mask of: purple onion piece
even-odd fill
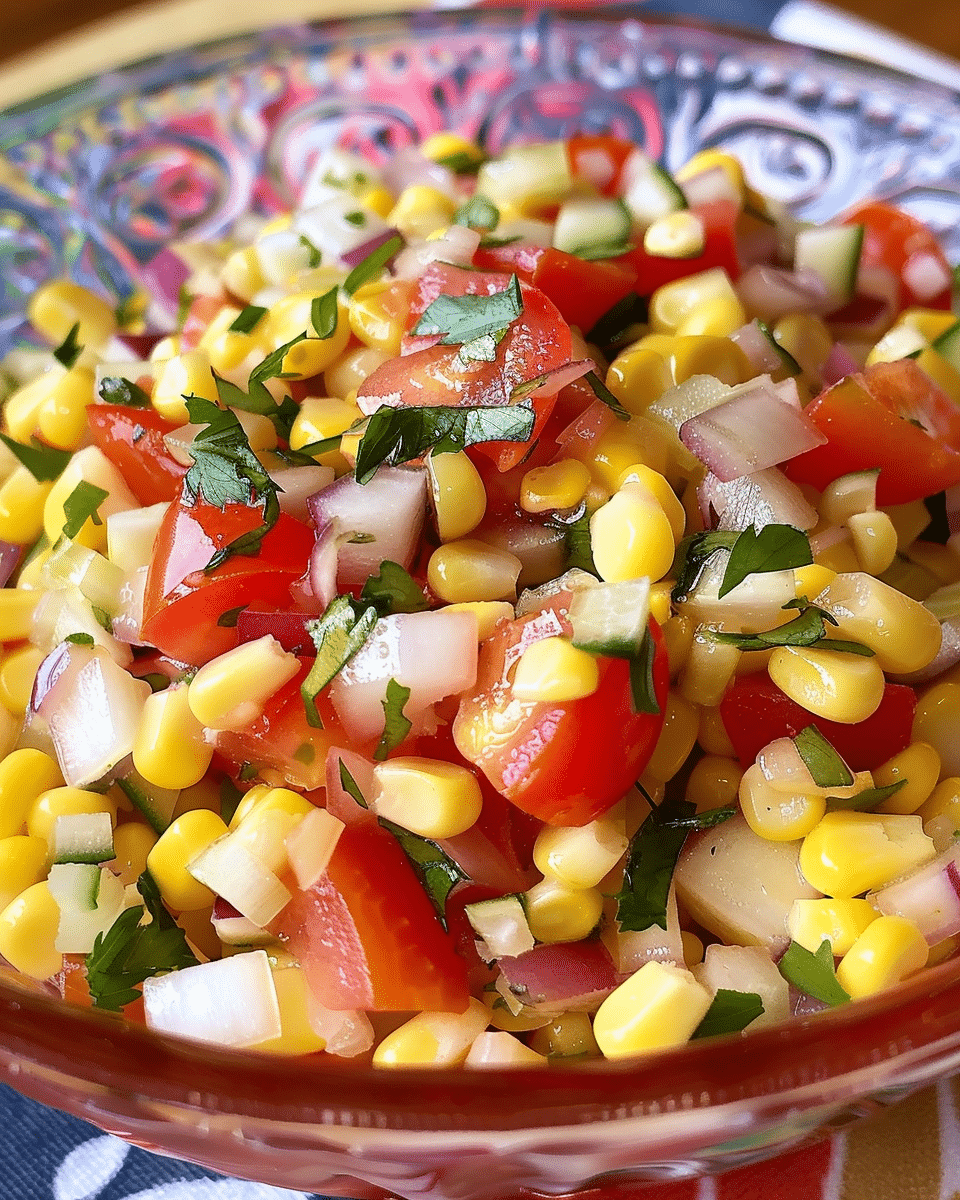
[[[350,250],[344,252],[341,256],[342,261],[352,268],[358,265],[371,254],[393,238],[401,235],[396,228],[390,228],[376,235]],[[388,266],[393,262],[392,257],[386,265]]]

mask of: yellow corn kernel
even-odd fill
[[[738,299],[728,276],[722,268],[714,268],[663,285],[651,295],[649,317],[651,329],[658,333],[675,333],[686,318],[705,303],[719,297]]]
[[[952,312],[921,307],[912,307],[905,310],[898,319],[900,324],[906,325],[920,332],[927,341],[931,343],[955,324],[957,319]]]
[[[400,355],[402,337],[405,332],[405,319],[409,311],[412,285],[403,281],[395,281],[367,283],[358,289],[350,299],[348,314],[350,328],[357,339],[366,345],[383,351],[391,356]]]
[[[879,917],[879,913],[867,900],[858,898],[824,899],[796,899],[786,920],[791,939],[813,953],[817,951],[824,940],[830,941],[834,956],[844,956],[868,926]]]
[[[480,1069],[546,1065],[546,1058],[507,1031],[483,1032],[475,1039],[465,1060],[465,1067]]]
[[[63,957],[55,947],[60,918],[60,909],[50,892],[46,881],[34,883],[12,900],[0,913],[0,955],[7,960],[14,969],[37,980],[49,979],[63,968]]]
[[[634,416],[629,423],[617,423],[601,436],[589,450],[584,460],[591,473],[592,481],[611,494],[615,491],[621,478],[633,465],[656,457],[656,447],[643,441],[644,418]],[[568,444],[568,452],[575,456],[579,450],[575,444]],[[584,495],[590,508],[590,487]],[[658,467],[666,465],[658,459],[656,463]]]
[[[704,1017],[712,1002],[712,994],[685,969],[666,963],[652,961],[646,963],[603,1001],[594,1018],[594,1035],[604,1056],[608,1058],[621,1058],[686,1042]]]
[[[221,279],[232,294],[247,302],[251,301],[256,294],[265,286],[266,281],[262,272],[259,257],[255,246],[247,246],[231,252],[221,269]]]
[[[448,225],[457,208],[455,202],[438,189],[420,184],[411,184],[401,192],[394,207],[387,218],[388,224],[394,227],[406,238],[423,239],[433,232]]]
[[[941,779],[923,805],[917,811],[925,826],[928,821],[940,816],[944,816],[954,821],[954,828],[960,829],[960,777],[953,776]]]
[[[574,646],[564,637],[555,636],[541,639],[530,644],[517,661],[513,683],[513,696],[520,701],[559,702],[574,700],[591,695],[596,691],[599,681],[599,665],[596,657]]]
[[[514,609],[512,605],[504,601],[486,601],[482,602],[464,602],[447,605],[443,611],[450,612],[471,612],[476,616],[478,629],[478,641],[482,642],[493,634],[498,623],[502,620],[511,620],[514,616]]]
[[[487,1027],[489,1014],[485,1006],[472,997],[464,1014],[429,1012],[421,1012],[384,1038],[373,1053],[373,1065],[384,1067],[425,1066],[443,1066],[454,1065],[464,1060],[472,1043]]]
[[[930,515],[922,499],[897,506],[885,506],[882,510],[890,516],[898,537],[898,550],[902,552],[921,535],[930,523]]]
[[[26,818],[27,831],[30,836],[42,838],[50,845],[53,839],[53,830],[57,818],[61,816],[79,814],[109,813],[112,823],[116,824],[116,803],[110,796],[70,786],[62,786],[46,790],[39,794],[31,805]]]
[[[693,211],[682,209],[655,219],[644,231],[642,245],[647,254],[663,257],[682,258],[691,258],[703,252],[705,229],[702,218]]]
[[[333,397],[309,397],[304,398],[291,428],[289,441],[292,449],[298,450],[305,446],[343,433],[363,416],[355,403]],[[346,465],[342,455],[335,450],[316,457],[319,463],[339,469]]]
[[[187,869],[188,864],[216,840],[227,833],[227,828],[220,816],[205,809],[198,809],[184,814],[169,825],[147,855],[147,866],[165,902],[178,911],[188,911],[207,907],[214,902],[215,894],[192,876]]]
[[[690,616],[680,613],[669,618],[663,625],[662,629],[670,667],[671,678],[676,679],[685,664],[690,651],[697,624]]]
[[[637,482],[628,482],[615,493],[608,502],[597,510],[590,519],[590,531],[595,564],[602,579],[607,582],[620,582],[645,576],[653,581],[661,579],[669,572],[675,553],[675,544],[670,521],[663,508],[648,488]]]
[[[739,789],[740,806],[750,828],[759,836],[771,841],[794,841],[807,835],[819,824],[826,810],[826,798],[818,794],[777,790],[770,785],[759,766],[755,763],[744,772]]]
[[[817,598],[817,603],[835,618],[837,625],[828,627],[828,635],[860,642],[873,650],[880,669],[894,673],[907,673],[922,669],[930,663],[940,648],[941,631],[938,619],[921,604],[885,583],[862,572],[838,576]]]
[[[871,366],[877,363],[897,361],[911,355],[919,355],[920,351],[927,349],[929,344],[926,338],[915,328],[898,321],[884,334],[870,350],[866,358],[866,366]]]
[[[202,779],[212,759],[213,746],[204,741],[203,727],[194,715],[189,705],[188,686],[171,686],[147,697],[142,712],[133,749],[133,764],[147,782],[161,788],[176,790],[192,786]]]
[[[875,787],[880,788],[903,782],[903,786],[877,806],[877,812],[895,814],[909,814],[917,812],[932,793],[940,776],[941,766],[939,754],[931,745],[915,740],[906,748],[872,772]]]
[[[26,545],[33,543],[44,529],[44,505],[53,487],[53,482],[36,480],[26,467],[21,465],[0,485],[0,540]]]
[[[688,780],[686,790],[686,799],[695,804],[698,812],[736,804],[743,771],[736,758],[707,753],[695,764]]]
[[[34,328],[53,346],[59,346],[64,341],[74,325],[78,325],[77,340],[81,346],[102,346],[116,331],[117,327],[114,309],[103,299],[79,284],[61,279],[42,284],[30,297],[27,307],[27,314]]]
[[[516,585],[522,566],[519,558],[507,551],[496,548],[476,539],[460,539],[443,545],[433,552],[428,563],[427,575],[430,588],[440,599],[449,603],[502,600],[516,595]]]
[[[385,187],[381,185],[375,185],[361,191],[359,198],[364,207],[384,219],[387,218],[395,202],[393,194]]]
[[[646,768],[646,774],[661,782],[665,782],[674,776],[686,760],[697,739],[699,724],[699,709],[671,688],[666,706],[663,727],[653,754]]]
[[[37,412],[37,430],[44,440],[57,448],[73,450],[79,447],[87,432],[86,408],[95,401],[94,374],[87,368],[76,366],[66,373],[38,407]]]
[[[893,525],[888,515],[883,512],[871,512],[851,515],[847,520],[846,525],[850,532],[855,550],[862,570],[871,575],[881,575],[892,563],[897,553],[897,538]]]
[[[828,569],[837,574],[848,574],[860,570],[861,565],[850,539],[846,537],[819,551],[815,556],[814,563],[818,566]]]
[[[616,481],[618,489],[628,482],[636,482],[642,484],[656,499],[663,509],[670,523],[675,543],[683,538],[686,525],[686,513],[682,503],[673,488],[663,474],[642,463],[636,463],[627,468]]]
[[[220,792],[220,786],[207,777],[194,785],[181,790],[172,814],[173,819],[189,811],[203,808],[220,814],[223,807]]]
[[[5,642],[23,641],[29,637],[33,629],[33,617],[41,596],[35,591],[5,588],[0,591],[0,641]]]
[[[650,614],[657,623],[662,627],[670,620],[672,604],[671,594],[672,588],[672,582],[668,580],[651,585],[649,596],[649,602]]]
[[[741,384],[752,378],[754,373],[752,366],[739,346],[728,338],[703,335],[674,337],[672,349],[666,359],[675,384],[681,384],[695,375],[708,374],[729,385]]]
[[[34,646],[25,646],[12,652],[4,658],[0,667],[0,701],[15,715],[22,716],[28,707],[37,670],[44,657],[44,653]]]
[[[215,403],[218,395],[209,356],[204,350],[192,348],[162,362],[157,369],[152,397],[153,408],[164,418],[177,424],[186,424],[189,419],[184,396],[195,395]]]
[[[954,403],[960,403],[960,373],[940,352],[931,346],[921,350],[916,359],[917,364]]]
[[[482,797],[476,777],[470,770],[457,764],[413,756],[393,758],[374,767],[374,774],[380,789],[374,802],[377,814],[423,837],[442,838],[457,836],[472,827],[479,817],[482,806]]]
[[[929,947],[919,929],[905,918],[894,915],[884,915],[871,922],[846,953],[837,967],[837,981],[853,999],[862,998],[883,990],[915,974],[926,966],[929,955]]]
[[[271,970],[280,1016],[281,1031],[280,1036],[255,1045],[257,1051],[285,1056],[315,1053],[325,1049],[326,1040],[315,1032],[310,1022],[310,991],[302,968],[293,964]]]
[[[482,150],[473,142],[458,134],[447,132],[440,132],[429,135],[420,146],[421,153],[427,158],[435,162],[441,162],[445,159],[462,156],[465,161],[472,160],[479,164],[483,161],[484,155]]]
[[[268,635],[251,642],[243,643],[203,665],[191,681],[188,690],[189,708],[201,725],[214,729],[238,728],[256,719],[262,711],[264,705],[280,688],[297,674],[299,662],[295,655],[285,652],[273,636]]]
[[[681,694],[691,703],[712,707],[719,704],[738,667],[742,654],[736,647],[717,641],[704,629],[698,629],[694,634],[686,660],[680,673],[678,686]]]
[[[271,786],[264,784],[256,784],[245,793],[236,808],[228,826],[231,830],[235,829],[246,816],[274,790]]]
[[[805,597],[810,600],[814,600],[836,577],[837,573],[826,567],[814,563],[805,567],[794,569],[796,592],[797,597]]]
[[[550,465],[531,469],[523,477],[521,482],[520,505],[527,512],[538,513],[561,509],[575,508],[582,500],[590,483],[590,472],[583,463],[575,459],[562,459]]]
[[[114,872],[125,886],[135,883],[146,868],[149,853],[158,841],[158,834],[141,820],[128,820],[116,828],[113,838],[115,857],[107,866]]]
[[[552,878],[545,878],[527,891],[524,898],[528,922],[531,932],[537,941],[550,944],[580,941],[586,937],[596,928],[603,911],[603,895],[595,888],[572,888]]]
[[[283,360],[283,374],[299,378],[307,378],[321,373],[333,364],[345,350],[351,335],[348,310],[344,304],[338,302],[338,318],[336,327],[331,336],[322,339],[313,335],[311,309],[315,296],[311,291],[285,297],[272,305],[267,314],[265,334],[277,349],[307,332],[310,336],[291,345]]]
[[[181,344],[181,338],[177,335],[170,335],[160,339],[148,357],[151,362],[159,362],[172,357],[179,353]]]
[[[919,698],[913,722],[912,735],[913,740],[926,742],[936,750],[941,760],[941,779],[960,775],[960,685],[951,681],[945,681],[933,685]]]
[[[736,758],[735,749],[723,723],[719,708],[709,708],[705,707],[700,710],[698,731],[696,740],[705,753],[730,758]]]
[[[231,827],[238,841],[248,849],[252,856],[276,875],[284,874],[290,865],[285,841],[291,832],[314,807],[306,797],[287,788],[270,788],[264,796]]]
[[[883,815],[845,810],[828,812],[803,841],[800,852],[800,869],[809,883],[827,896],[849,898],[880,887],[898,877],[922,866],[935,856],[934,844],[923,832],[919,816]]]
[[[794,701],[814,714],[837,722],[854,724],[864,720],[877,710],[883,695],[885,683],[882,669],[875,658],[816,648],[786,646],[776,648],[768,661],[768,672],[771,680]]]
[[[714,337],[727,338],[747,323],[747,314],[741,302],[735,297],[723,295],[715,297],[707,301],[684,318],[676,331],[678,337],[706,335]]]
[[[580,827],[545,826],[539,833],[534,846],[534,862],[543,875],[569,888],[578,889],[594,889],[626,852],[628,842],[622,828],[609,819],[598,819]]]
[[[773,328],[773,335],[776,342],[798,362],[806,376],[819,383],[821,370],[834,344],[834,337],[821,318],[810,314],[788,314],[777,321]]]
[[[949,544],[943,545],[931,542],[916,541],[904,550],[906,557],[912,562],[921,566],[934,575],[944,585],[955,583],[960,579],[960,556]]]
[[[6,432],[15,440],[26,443],[39,431],[37,422],[39,409],[60,384],[67,372],[61,364],[55,362],[43,373],[16,389],[4,402],[3,413]]]
[[[356,393],[368,376],[392,356],[383,351],[361,345],[344,353],[324,372],[324,380],[329,395],[345,399],[355,398]]]
[[[45,879],[48,871],[46,841],[21,834],[0,838],[0,911],[4,910],[14,899],[28,888]]]
[[[608,369],[605,382],[609,389],[630,413],[638,415],[644,413],[651,403],[660,398],[673,384],[672,373],[663,355],[652,348],[634,345],[629,347],[616,356]]]
[[[462,451],[437,455],[431,454],[426,459],[438,533],[442,542],[450,542],[464,537],[479,525],[486,511],[487,497],[482,478],[468,455]]]
[[[20,833],[33,805],[41,794],[64,785],[58,762],[44,752],[31,748],[24,748],[13,751],[0,761],[0,839]]]
[[[550,1059],[594,1058],[599,1057],[600,1053],[588,1014],[580,1012],[566,1012],[550,1018],[548,1022],[535,1030],[530,1039],[531,1047],[540,1055]]]
[[[735,190],[743,200],[746,196],[747,186],[742,164],[736,157],[724,151],[712,148],[699,151],[674,173],[677,182],[682,183],[703,172],[719,168],[723,170]]]

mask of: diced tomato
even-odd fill
[[[515,272],[520,279],[538,288],[553,302],[566,321],[587,334],[600,318],[615,304],[633,291],[637,281],[638,271],[625,257],[590,261],[554,248],[516,243],[478,250],[474,260],[480,269]]]
[[[286,940],[305,971],[311,991],[322,1005],[336,1010],[465,1012],[469,998],[466,963],[459,957],[399,843],[375,823],[363,823],[344,827],[326,873],[310,888],[295,895],[273,923],[272,930]]]
[[[903,270],[908,261],[915,256],[931,255],[950,277],[950,267],[935,236],[923,223],[906,213],[881,202],[872,202],[861,206],[844,217],[846,224],[862,224],[866,227],[861,255],[861,265],[868,266],[882,265],[891,270],[900,283],[899,310],[915,305],[949,311],[951,301],[951,290],[949,286],[932,298],[919,299],[903,278]]]
[[[304,612],[271,612],[248,608],[239,613],[237,619],[237,636],[240,643],[256,640],[267,635],[273,636],[285,650],[295,654],[312,656],[315,652],[313,641],[307,628],[307,623],[316,618]]]
[[[87,419],[93,441],[120,472],[128,486],[141,504],[145,506],[173,500],[187,468],[171,455],[163,439],[178,427],[162,418],[155,410],[102,404],[88,406]]]
[[[621,175],[624,164],[635,148],[633,144],[610,134],[578,134],[569,139],[566,147],[570,168],[575,177],[591,183],[607,196],[618,196],[621,191]]]
[[[159,530],[145,590],[143,639],[177,660],[199,666],[238,644],[236,625],[219,624],[233,610],[253,604],[264,609],[290,607],[290,585],[303,575],[315,538],[310,527],[284,513],[264,538],[257,556],[233,555],[209,572],[206,568],[215,552],[260,524],[262,516],[259,508],[229,503],[223,510],[200,499],[191,504],[182,496],[170,505]]]
[[[388,360],[367,377],[359,391],[360,407],[367,411],[378,402],[409,407],[431,406],[508,405],[514,388],[571,361],[571,332],[553,304],[540,291],[521,282],[523,309],[496,348],[496,360],[460,362],[458,346],[437,345]],[[507,288],[510,275],[466,270],[446,264],[432,264],[420,281],[412,303],[414,316],[422,312],[439,295],[489,295]],[[478,448],[505,471],[523,461],[552,411],[555,397],[543,398],[535,394],[531,398],[536,418],[529,442],[484,442]]]
[[[589,697],[565,702],[515,702],[510,684],[510,670],[524,648],[538,639],[570,631],[561,609],[570,603],[570,592],[559,592],[546,601],[543,610],[502,624],[481,646],[476,692],[463,698],[454,726],[454,740],[465,758],[480,768],[498,791],[519,808],[552,825],[583,825],[606,811],[624,795],[649,761],[661,729],[669,682],[667,657],[659,627],[651,620],[650,626],[657,648],[654,667],[654,684],[661,711],[658,715],[634,713],[627,661],[601,657],[599,688]]]
[[[808,483],[821,490],[838,476],[851,472],[880,468],[876,497],[879,505],[896,505],[919,499],[960,483],[960,410],[911,359],[875,364],[827,389],[804,409],[806,415],[829,440],[824,444],[787,462],[783,470],[795,482]]]
[[[213,295],[205,294],[194,296],[187,311],[178,339],[181,352],[187,350],[194,349],[210,324],[224,306],[232,302],[225,291]]]
[[[721,719],[744,769],[753,764],[760,750],[777,738],[792,737],[811,724],[818,729],[854,771],[872,770],[910,745],[916,701],[914,690],[906,685],[887,684],[879,708],[866,720],[853,725],[832,722],[812,714],[790,699],[766,675],[753,675],[739,679],[727,692],[720,704]]]
[[[733,281],[740,276],[740,267],[736,246],[736,205],[730,200],[718,200],[698,207],[696,211],[704,222],[705,244],[701,254],[692,258],[673,258],[651,255],[640,246],[630,251],[625,257],[637,271],[638,279],[636,290],[640,295],[648,296],[666,283],[717,267],[723,268]]]

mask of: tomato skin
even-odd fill
[[[469,998],[466,963],[459,957],[398,842],[377,824],[367,822],[344,827],[326,872],[309,890],[298,892],[273,922],[272,931],[284,938],[303,966],[311,991],[321,1004],[336,1010],[465,1012]]]
[[[142,635],[148,643],[181,662],[199,666],[238,644],[237,628],[217,625],[223,614],[239,606],[253,604],[264,609],[281,609],[290,607],[290,585],[303,575],[315,538],[311,528],[282,512],[275,526],[264,536],[258,556],[234,555],[209,572],[204,571],[214,552],[241,534],[260,525],[260,509],[231,503],[222,510],[201,500],[185,504],[181,498],[170,505],[159,530],[145,590]]]
[[[854,771],[873,770],[911,744],[916,698],[913,689],[905,685],[886,684],[883,697],[877,711],[864,721],[853,725],[832,722],[810,713],[788,697],[765,674],[741,678],[727,692],[720,704],[721,719],[743,769],[753,764],[760,750],[779,737],[792,737],[811,724],[820,731]]]
[[[163,439],[165,434],[172,432],[178,427],[150,409],[96,403],[87,408],[87,419],[93,441],[120,472],[128,486],[143,506],[172,501],[178,493],[179,484],[188,469],[170,454]]]
[[[481,769],[500,794],[523,811],[551,825],[582,826],[606,811],[628,791],[650,758],[661,729],[669,682],[668,660],[659,628],[652,619],[649,625],[656,644],[654,684],[661,711],[657,715],[633,713],[628,662],[601,657],[599,688],[590,696],[568,702],[516,703],[507,674],[524,646],[541,638],[571,631],[561,611],[569,604],[570,593],[562,591],[545,602],[544,610],[501,623],[493,635],[481,644],[476,693],[463,698],[454,725],[454,740],[465,758]]]
[[[934,298],[920,299],[903,279],[903,268],[914,254],[931,254],[938,260],[949,275],[949,265],[935,236],[922,222],[907,213],[881,202],[871,202],[858,208],[844,217],[845,224],[864,224],[865,230],[860,262],[865,266],[885,266],[893,272],[899,283],[899,310],[915,305],[949,311],[951,301],[951,292],[949,286]]]
[[[626,259],[636,269],[638,276],[636,290],[639,295],[648,296],[665,284],[689,275],[695,274],[717,267],[723,268],[734,282],[740,276],[740,266],[736,248],[735,230],[737,211],[732,201],[718,200],[698,207],[695,211],[704,221],[705,246],[700,256],[681,259],[650,255],[640,245],[627,253]]]
[[[566,148],[571,171],[575,176],[601,186],[596,171],[591,169],[590,159],[605,162],[610,178],[600,188],[602,195],[614,197],[621,193],[621,176],[624,164],[635,149],[633,144],[610,134],[579,134],[573,136],[567,141]]]
[[[551,247],[517,244],[478,250],[473,261],[482,269],[515,272],[520,279],[536,287],[550,299],[567,322],[578,327],[586,334],[611,307],[633,291],[637,281],[638,270],[625,258],[590,261]]]
[[[836,478],[850,472],[880,468],[876,496],[879,505],[895,505],[921,499],[960,482],[960,410],[911,359],[873,365],[833,385],[805,407],[804,413],[828,439],[827,443],[794,458],[782,467],[789,478],[799,483],[809,483],[821,490]],[[911,422],[919,419],[924,429]]]

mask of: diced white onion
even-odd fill
[[[370,1049],[375,1039],[373,1028],[366,1012],[350,1010],[333,1010],[323,1007],[311,994],[308,998],[308,1017],[311,1028],[326,1041],[325,1052],[340,1057],[353,1057]]]
[[[304,891],[312,886],[326,871],[340,836],[345,828],[344,823],[324,809],[316,808],[301,820],[286,837],[286,849],[289,862],[299,887]]]
[[[919,870],[869,895],[868,899],[884,914],[901,916],[913,922],[931,945],[960,933],[960,844],[955,843]]]
[[[450,225],[441,236],[406,247],[397,254],[393,267],[394,276],[403,280],[417,280],[431,263],[443,262],[465,267],[470,266],[482,237],[480,232],[461,225]]]
[[[529,926],[524,908],[517,896],[506,896],[501,898],[466,905],[465,912],[468,920],[482,942],[481,955],[488,961],[505,956],[514,957],[533,949],[535,942]]]
[[[902,269],[902,279],[921,304],[931,300],[950,287],[952,280],[951,275],[940,257],[928,252],[917,252],[910,255]]]
[[[753,524],[758,531],[768,524],[788,524],[802,530],[812,529],[819,519],[816,510],[809,504],[796,484],[786,478],[781,471],[774,467],[725,483],[709,473],[697,490],[706,526],[713,527],[712,512],[717,516],[717,527],[724,530],[743,530]]]
[[[233,835],[229,834],[218,839],[187,864],[187,870],[195,878],[223,898],[258,927],[265,927],[291,899],[291,893],[280,880]]]
[[[281,511],[305,523],[308,519],[308,498],[334,482],[335,474],[333,468],[319,463],[313,466],[305,465],[276,469],[271,471],[271,477],[280,491],[279,500]]]

